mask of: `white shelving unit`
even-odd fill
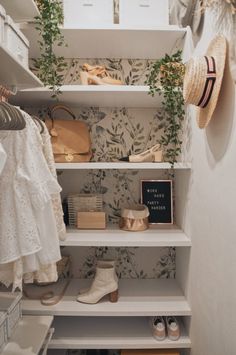
[[[124,279],[119,281],[119,298],[117,303],[112,303],[105,299],[105,298],[98,303],[93,305],[80,303],[76,301],[77,296],[80,290],[88,288],[91,283],[91,280],[72,279],[62,300],[57,304],[49,307],[41,304],[39,300],[33,300],[27,299],[23,300],[23,310],[24,314],[39,315],[72,316],[101,317],[109,316],[110,317],[117,317],[122,316],[131,317],[161,315],[191,316],[191,309],[176,280],[174,279]],[[47,291],[52,291],[52,286],[45,286],[42,290],[35,286],[27,288],[31,295],[38,295]],[[60,293],[65,282],[62,282],[53,288],[55,295]]]
[[[191,245],[191,241],[181,228],[174,225],[154,228],[138,233],[130,233],[122,231],[117,228],[110,228],[101,231],[68,229],[66,241],[61,242],[61,246],[72,247],[106,246],[111,247],[176,247],[176,262],[177,266],[176,279],[121,279],[119,283],[119,298],[117,303],[110,303],[106,297],[93,305],[79,303],[76,300],[79,290],[88,288],[92,280],[72,279],[61,301],[50,307],[42,305],[39,300],[31,299],[23,299],[23,312],[28,315],[55,316],[54,324],[56,332],[49,346],[54,349],[98,349],[167,348],[191,348],[191,342],[188,335],[188,328],[184,329],[184,323],[191,315],[191,309],[186,298],[185,293],[187,262]],[[180,29],[174,26],[134,29],[114,25],[101,28],[62,28],[68,47],[61,47],[56,49],[57,54],[62,55],[66,58],[95,58],[156,59],[173,52],[178,48],[182,48],[187,29]],[[71,106],[83,106],[145,108],[157,108],[161,102],[161,98],[157,94],[154,99],[148,94],[148,86],[98,86],[66,85],[61,88],[62,93],[60,101]],[[171,165],[167,163],[131,163],[118,161],[114,162],[63,163],[56,164],[56,170],[69,170],[68,175],[72,178],[72,171],[81,170],[99,169],[150,170],[154,171],[171,169]],[[183,320],[181,331],[181,338],[175,342],[166,339],[162,342],[156,341],[151,334],[147,318],[156,315],[165,316],[169,315],[178,316]],[[51,92],[48,88],[35,88],[37,89],[21,90],[12,102],[26,106],[47,106],[52,103]],[[30,57],[36,58],[40,55],[37,41],[38,36],[33,24],[23,24],[21,28],[30,42]],[[28,292],[32,297],[53,290],[56,296],[60,294],[66,281],[65,280],[53,285],[46,286],[42,289],[36,286],[27,286]],[[176,175],[188,177],[191,167],[191,163],[176,163],[174,167]],[[177,190],[176,199],[182,208],[184,204],[182,196],[179,196]],[[31,88],[39,85],[26,86]]]
[[[186,33],[186,29],[175,26],[166,26],[151,28],[144,28],[140,29],[123,27],[119,25],[108,26],[110,27],[78,28],[63,28],[62,32],[69,47],[59,47],[55,51],[66,58],[105,58],[156,59],[165,55],[165,53],[170,53],[181,46],[184,37]],[[35,58],[39,56],[39,50],[37,42],[37,33],[32,25],[27,24],[21,27],[24,33],[30,42],[30,57]]]
[[[0,74],[0,84],[8,86],[14,86],[18,88],[29,88],[38,87],[43,85],[41,81],[27,68],[18,61],[10,51],[1,44],[0,45],[0,61],[1,65]]]
[[[89,169],[89,170],[93,169],[110,170],[108,169],[127,170],[133,169],[136,170],[150,170],[152,169],[157,170],[162,169],[160,170],[171,169],[171,164],[169,163],[135,163],[123,162],[119,161],[117,162],[98,162],[76,163],[56,163],[56,169],[59,170],[82,170]],[[174,169],[179,170],[190,170],[191,168],[191,164],[189,163],[175,163],[174,165]]]
[[[53,316],[24,316],[19,322],[14,331],[12,336],[7,344],[1,353],[1,355],[38,355],[44,343],[46,337],[51,326],[53,320]]]
[[[147,317],[135,317],[131,318],[123,317],[116,317],[115,319],[111,317],[103,317],[101,323],[101,319],[97,317],[80,318],[72,317],[63,317],[63,319],[56,318],[53,324],[56,330],[49,347],[56,349],[66,349],[69,347],[75,349],[129,349],[168,348],[166,349],[177,348],[188,348],[191,346],[191,342],[183,326],[181,324],[181,338],[177,341],[172,341],[167,338],[162,341],[158,341],[152,336],[151,331]]]
[[[132,233],[120,230],[119,228],[111,227],[105,230],[88,230],[68,229],[66,240],[60,242],[60,246],[79,246],[84,247],[93,246],[98,247],[102,246],[113,247],[172,247],[191,247],[191,241],[181,229],[174,225],[172,226],[160,226],[156,227],[150,227],[149,230],[137,233]]]
[[[149,89],[148,86],[106,85],[66,85],[61,87],[60,101],[70,106],[82,106],[91,107],[91,106],[108,107],[155,108],[161,105],[161,97],[157,95],[155,98],[148,94]],[[31,106],[36,106],[40,107],[44,105],[48,105],[56,101],[52,97],[52,91],[48,88],[37,88],[35,89],[28,89],[21,91],[13,101],[16,104],[20,104],[28,107]]]
[[[12,17],[14,21],[19,22],[24,22],[33,21],[35,16],[39,16],[39,11],[35,1],[33,0],[0,0],[0,4],[3,5],[7,13],[8,14]]]

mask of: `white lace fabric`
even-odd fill
[[[8,286],[13,282],[13,288],[17,287],[21,288],[22,281],[24,273],[28,273],[38,271],[39,278],[46,280],[45,271],[48,266],[48,279],[55,281],[57,278],[56,266],[54,264],[61,258],[57,228],[52,201],[52,195],[59,195],[61,189],[55,177],[51,172],[44,155],[43,148],[43,142],[37,127],[29,115],[24,113],[26,121],[26,129],[19,131],[0,132],[0,137],[3,148],[7,153],[8,158],[1,176],[0,183],[0,281]],[[43,277],[40,276],[40,270],[42,270]]]
[[[0,175],[4,167],[6,161],[7,155],[4,149],[3,148],[1,142],[0,145]]]
[[[63,212],[62,208],[61,197],[59,193],[56,193],[51,196],[54,213],[56,221],[57,229],[60,241],[61,240],[65,240],[66,238],[66,228],[64,223]],[[43,152],[48,165],[50,171],[55,178],[57,178],[56,170],[55,165],[52,147],[51,143],[51,139],[46,126],[42,121],[42,124],[44,128],[44,130],[42,134],[43,146]]]

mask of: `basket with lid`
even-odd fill
[[[0,352],[2,351],[6,344],[7,340],[7,325],[6,321],[7,317],[7,313],[5,312],[0,312]]]
[[[21,302],[22,294],[20,293],[0,292],[0,311],[2,311],[6,312],[6,317],[7,315],[6,322],[7,332],[7,336],[9,339],[22,314],[21,307]]]

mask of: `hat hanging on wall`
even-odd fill
[[[186,69],[184,78],[183,91],[184,100],[187,104],[191,104],[197,106],[197,119],[199,128],[205,128],[209,123],[215,110],[221,87],[224,71],[226,56],[227,44],[226,39],[223,35],[218,35],[211,41],[206,53],[205,56],[192,58],[186,64]]]

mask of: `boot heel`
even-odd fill
[[[154,162],[162,162],[163,160],[163,154],[162,150],[160,150],[154,153]]]
[[[88,85],[89,84],[88,81],[88,73],[86,72],[81,71],[80,74],[81,81],[82,85]]]
[[[112,292],[109,294],[109,298],[110,302],[114,303],[118,301],[118,288],[116,291]]]

